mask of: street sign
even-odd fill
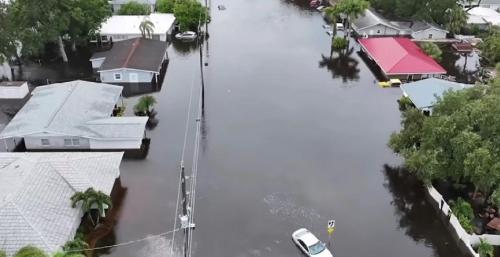
[[[329,220],[328,223],[327,231],[330,237],[332,235],[335,229],[335,220]]]

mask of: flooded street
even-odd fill
[[[462,257],[446,229],[426,202],[420,187],[395,175],[401,162],[387,146],[389,135],[400,127],[400,115],[396,100],[402,95],[399,88],[380,89],[376,84],[376,78],[358,54],[359,46],[353,41],[348,56],[330,56],[330,39],[321,25],[325,24],[319,12],[308,10],[307,1],[273,0],[212,0],[212,21],[209,26],[208,52],[205,44],[205,111],[202,121],[202,137],[197,182],[195,217],[196,228],[193,235],[193,257],[246,257],[259,256],[288,257],[303,256],[291,240],[291,233],[303,226],[328,243],[327,220],[336,219],[336,227],[330,248],[336,257],[385,257]],[[126,191],[119,212],[114,232],[99,245],[117,244],[163,233],[174,228],[180,164],[191,86],[194,85],[194,104],[189,125],[186,162],[187,174],[191,171],[194,139],[196,100],[200,90],[199,53],[195,47],[177,43],[169,48],[170,61],[164,84],[159,92],[152,93],[159,102],[156,106],[158,125],[146,134],[152,139],[147,160],[123,160],[121,168],[121,183]],[[122,257],[171,257],[172,235],[168,235],[100,251],[99,256]],[[182,231],[175,236],[174,253],[176,257],[182,245]],[[138,96],[125,99],[129,115]],[[222,3],[227,9],[223,11],[216,10]]]

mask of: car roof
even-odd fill
[[[315,244],[320,240],[310,232],[308,230],[308,233],[305,233],[301,236],[298,238],[301,240],[308,246],[310,246]]]

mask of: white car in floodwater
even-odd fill
[[[181,40],[194,40],[197,36],[197,34],[195,32],[191,31],[185,31],[187,32],[182,32],[175,35],[175,38]]]
[[[325,243],[321,242],[318,238],[305,228],[301,228],[296,231],[292,234],[292,238],[294,242],[307,256],[312,257],[334,257],[331,253],[327,248]]]

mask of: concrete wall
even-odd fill
[[[416,39],[417,40],[436,39],[445,39],[447,34],[446,31],[430,28],[430,29],[425,30],[412,33],[412,38]]]
[[[29,92],[29,90],[27,82],[18,87],[16,86],[10,86],[0,87],[0,99],[23,99]]]
[[[90,148],[93,149],[118,149],[122,150],[127,149],[138,149],[141,147],[142,141],[142,137],[141,139],[133,140],[100,140],[90,139]]]
[[[90,149],[89,140],[85,138],[66,136],[56,136],[37,134],[39,135],[32,135],[24,137],[25,144],[27,149],[37,150],[48,149]],[[65,145],[64,139],[79,139],[79,145]],[[42,139],[49,139],[49,145],[42,145]]]
[[[101,82],[106,83],[151,83],[153,77],[155,73],[147,71],[143,71],[126,69],[120,69],[122,70],[106,71],[100,72],[100,78]],[[137,74],[137,77],[138,81],[130,81],[130,74]],[[119,80],[115,79],[115,74],[118,74],[117,73],[121,74],[121,80]]]
[[[356,33],[361,36],[368,35],[369,37],[376,36],[395,36],[400,34],[399,30],[380,24],[377,25],[359,30],[356,30]]]
[[[92,59],[91,61],[93,70],[94,69],[97,69],[101,67],[102,64],[105,60],[105,58],[100,58],[96,59]]]

